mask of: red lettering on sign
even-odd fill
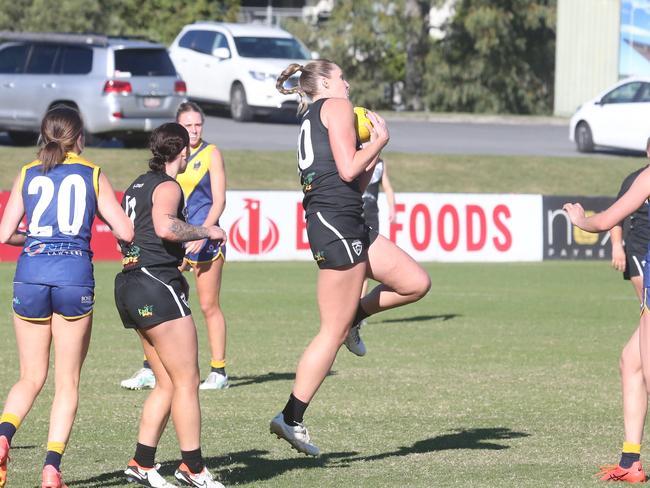
[[[401,203],[397,203],[394,210],[395,216],[394,220],[390,223],[389,232],[389,238],[392,242],[396,242],[397,238],[397,232],[402,231],[404,226],[396,220],[398,220],[398,214],[399,214],[405,211],[405,204]]]
[[[301,202],[298,202],[296,208],[296,250],[309,250],[310,248],[306,232],[306,227],[305,214],[303,206]]]
[[[484,210],[480,206],[474,205],[466,205],[466,224],[467,246],[467,251],[479,251],[484,247],[487,237],[487,224]],[[475,225],[475,217],[478,217],[478,224]]]
[[[501,204],[496,206],[493,211],[493,220],[496,227],[501,233],[503,239],[501,240],[497,237],[492,238],[495,248],[499,251],[503,252],[509,250],[512,245],[512,235],[511,233],[502,219],[503,218],[509,219],[511,215],[509,210],[506,205]]]
[[[431,237],[431,218],[429,210],[424,204],[418,204],[414,206],[410,216],[410,230],[411,242],[414,248],[419,251],[425,250],[429,245]],[[424,226],[424,234],[421,239],[418,239],[417,230],[418,229],[417,222],[419,214],[422,216]]]
[[[439,243],[443,250],[448,251],[454,250],[457,246],[459,239],[459,217],[455,208],[451,204],[446,204],[441,209],[439,213],[437,223]],[[451,239],[447,240],[445,234],[445,218],[448,214],[451,219]]]

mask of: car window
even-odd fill
[[[31,50],[25,71],[27,74],[48,74],[52,72],[53,65],[59,50],[59,47],[55,45],[41,44],[34,44]]]
[[[229,48],[229,47],[226,36],[220,33],[216,33],[216,38],[214,44],[214,48]]]
[[[17,45],[10,45],[0,51],[0,73],[10,74],[23,73],[29,47],[30,46],[23,44]]]
[[[115,51],[115,66],[116,76],[176,76],[176,71],[166,49],[129,48]]]
[[[192,46],[195,36],[196,31],[191,30],[191,31],[186,32],[179,41],[178,45],[180,46],[178,47],[188,48],[192,49]]]
[[[635,96],[641,85],[640,82],[631,82],[618,87],[607,94],[603,97],[602,102],[605,103],[630,103],[634,101]]]
[[[642,83],[640,89],[636,95],[635,102],[644,103],[650,102],[650,83]]]
[[[237,50],[240,56],[244,57],[259,58],[300,59],[309,59],[310,55],[307,51],[296,39],[290,38],[245,37],[235,37],[234,39]]]
[[[195,37],[192,44],[192,49],[202,53],[208,54],[212,53],[215,42],[216,35],[217,33],[213,31],[196,31]]]
[[[76,46],[67,46],[63,45],[59,47],[59,54],[55,60],[52,72],[55,74],[87,74],[91,72],[92,68],[93,52],[91,48]]]

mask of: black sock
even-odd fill
[[[287,403],[285,407],[282,412],[283,414],[284,420],[287,425],[293,426],[299,423],[302,423],[304,414],[309,404],[301,401],[291,394]]]
[[[46,454],[44,465],[51,465],[55,467],[57,471],[60,471],[60,467],[62,456],[62,454],[57,452],[48,450]]]
[[[215,372],[219,374],[224,376],[226,375],[225,368],[226,367],[214,368],[216,367],[211,367],[211,372]]]
[[[155,464],[155,456],[157,447],[152,447],[137,443],[136,447],[136,451],[133,459],[135,460],[138,465],[144,468],[153,468]]]
[[[624,468],[630,468],[634,462],[639,461],[640,457],[640,454],[636,453],[629,453],[623,452],[621,456],[621,459],[619,465]]]
[[[197,474],[201,472],[204,468],[204,464],[201,452],[201,448],[190,451],[181,451],[182,461],[188,468],[192,474]]]
[[[352,325],[354,326],[358,324],[364,319],[370,316],[370,314],[365,311],[362,307],[360,301]]]

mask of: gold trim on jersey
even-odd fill
[[[96,197],[99,197],[99,176],[101,169],[101,167],[83,158],[77,154],[71,151],[66,153],[66,158],[61,164],[79,164],[93,169],[93,185]],[[21,170],[19,189],[22,192],[26,171],[31,168],[42,164],[41,160],[35,160],[23,166]]]
[[[192,158],[188,163],[186,169],[183,173],[177,175],[176,179],[183,191],[186,202],[203,178],[209,171],[211,163],[211,157],[212,153],[217,147],[213,144],[208,144],[197,152],[189,156]],[[199,164],[198,168],[194,169],[198,163]]]

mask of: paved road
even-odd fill
[[[437,122],[402,120],[389,120],[391,140],[387,150],[398,152],[453,154],[531,155],[579,157],[574,145],[567,139],[568,130],[566,126],[557,124]],[[209,116],[205,122],[205,140],[213,141],[224,149],[279,150],[293,150],[296,144],[298,127],[296,123],[286,122],[263,123],[257,122],[243,124],[237,123],[226,117]]]

